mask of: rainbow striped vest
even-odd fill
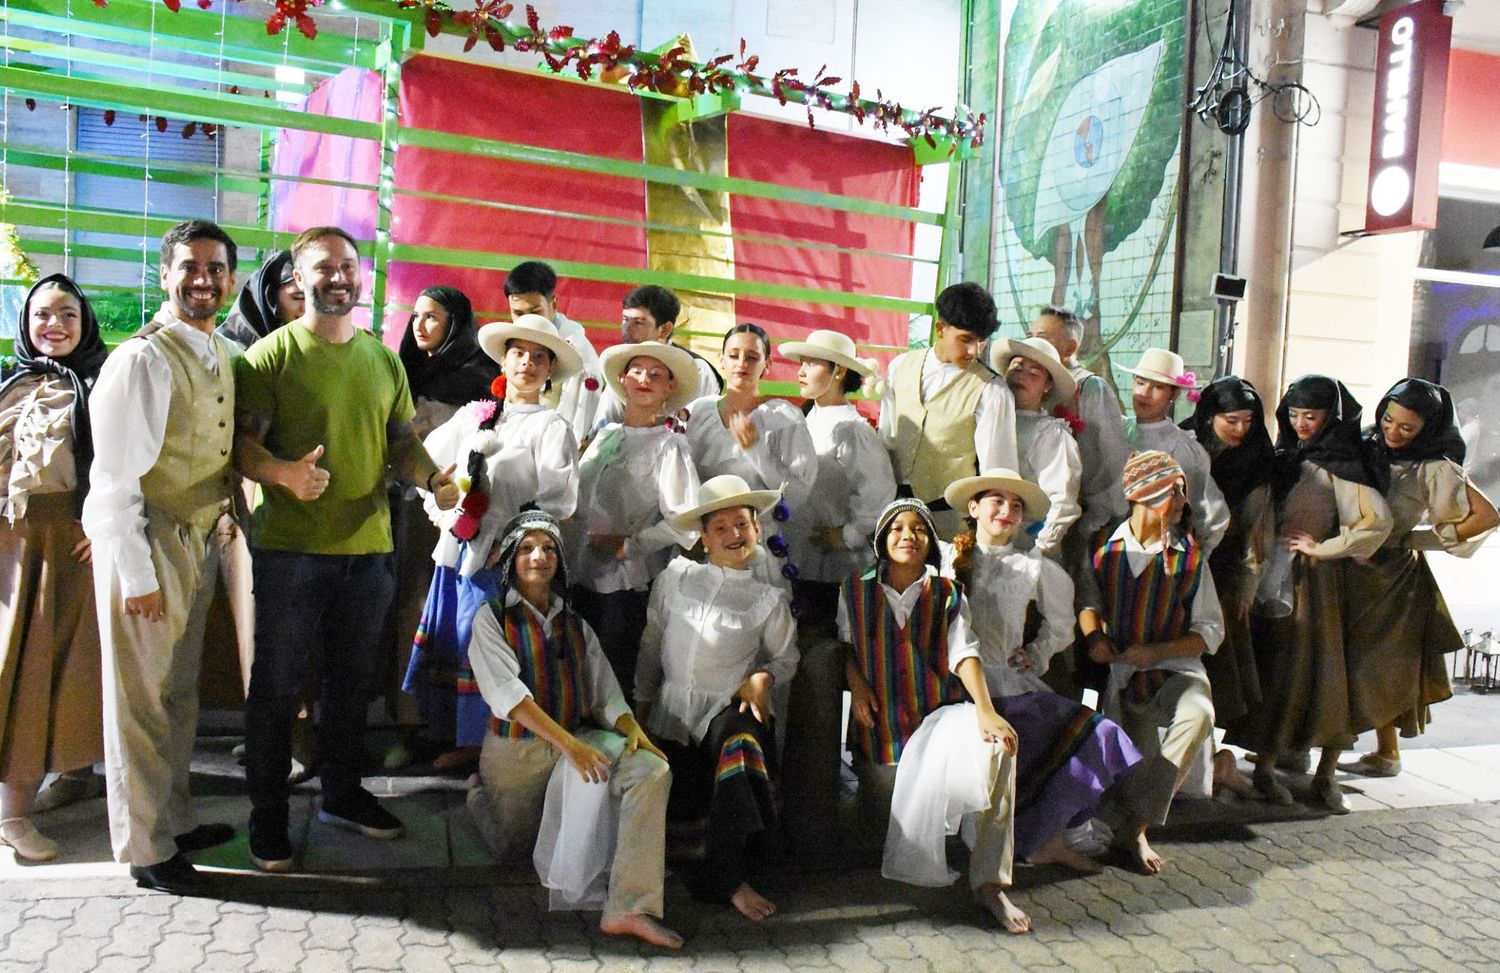
[[[580,623],[570,609],[565,609],[553,617],[551,635],[546,632],[543,622],[523,602],[506,607],[500,598],[490,600],[491,608],[502,623],[505,640],[516,653],[520,666],[519,678],[531,691],[536,704],[567,731],[575,733],[589,713],[583,682],[586,642]],[[518,723],[502,719],[492,714],[489,722],[490,730],[498,736],[518,739],[535,737],[533,733]]]
[[[851,722],[855,745],[870,761],[888,765],[897,764],[905,744],[927,715],[946,704],[960,702],[967,698],[960,679],[948,671],[948,630],[959,611],[961,592],[956,582],[942,577],[929,578],[904,628],[898,627],[879,579],[878,566],[843,582],[842,596],[849,611],[855,663],[876,694],[879,707],[872,730]]]
[[[1126,645],[1162,642],[1188,634],[1191,621],[1191,604],[1200,583],[1204,564],[1201,547],[1189,535],[1185,537],[1185,549],[1167,545],[1149,563],[1139,578],[1131,573],[1122,538],[1109,537],[1096,545],[1091,560],[1099,586],[1108,633],[1122,650]]]

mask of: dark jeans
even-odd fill
[[[310,653],[317,652],[322,660],[319,699],[318,750],[324,799],[333,804],[359,787],[367,704],[376,687],[386,616],[396,586],[392,554],[320,555],[256,549],[253,553],[255,612],[255,655],[245,710],[247,781],[254,810],[284,814],[288,803],[292,731]]]
[[[628,702],[634,703],[635,672],[641,637],[645,629],[650,590],[626,590],[608,593],[598,593],[581,586],[573,586],[570,592],[570,599],[574,608],[594,631]]]

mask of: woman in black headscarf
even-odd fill
[[[1259,704],[1261,697],[1248,623],[1262,565],[1269,555],[1276,534],[1271,479],[1275,451],[1265,425],[1265,407],[1255,387],[1247,381],[1231,374],[1205,386],[1192,417],[1185,423],[1211,457],[1211,474],[1231,509],[1229,532],[1210,557],[1210,565],[1223,606],[1227,635],[1219,650],[1205,660],[1213,687],[1216,715],[1220,726],[1227,726]]]
[[[1351,731],[1357,734],[1376,727],[1378,748],[1344,769],[1369,776],[1394,776],[1401,770],[1398,734],[1413,737],[1425,729],[1429,706],[1452,695],[1443,655],[1463,645],[1424,555],[1426,550],[1444,550],[1459,557],[1470,557],[1500,520],[1492,503],[1463,471],[1465,445],[1459,431],[1451,398],[1445,387],[1410,377],[1390,388],[1377,407],[1374,427],[1366,431],[1366,445],[1390,470],[1390,482],[1384,493],[1395,523],[1384,545],[1367,561],[1347,564],[1348,584],[1361,600],[1362,611],[1351,620],[1347,657],[1351,695]]]
[[[460,407],[491,394],[491,384],[500,373],[499,364],[480,349],[471,301],[461,290],[447,286],[433,286],[422,291],[415,303],[399,348],[416,411],[411,425],[421,438],[451,418]],[[393,487],[391,502],[399,587],[392,608],[393,653],[386,694],[391,717],[402,730],[399,743],[386,753],[385,764],[392,770],[411,761],[416,726],[423,722],[414,699],[400,689],[435,568],[430,554],[439,540],[439,530],[430,522],[414,490],[404,496],[396,494]]]
[[[293,263],[290,251],[282,250],[275,253],[251,275],[224,321],[217,329],[218,333],[245,350],[261,338],[303,314],[305,309],[305,295],[293,276]]]
[[[38,282],[26,296],[15,343],[18,371],[0,389],[0,614],[0,820],[0,841],[26,860],[49,860],[58,854],[57,845],[37,831],[29,819],[39,785],[47,772],[87,773],[102,756],[101,652],[96,619],[89,546],[77,518],[87,489],[92,450],[86,402],[107,353],[90,302],[67,276],[54,274]]]
[[[1265,406],[1253,384],[1233,374],[1216,380],[1203,389],[1194,414],[1182,426],[1193,432],[1210,457],[1212,478],[1223,494],[1231,512],[1229,530],[1208,560],[1221,602],[1226,636],[1216,652],[1203,657],[1212,689],[1216,725],[1227,729],[1261,704],[1262,697],[1249,616],[1264,565],[1275,542],[1275,517],[1271,479],[1275,451],[1267,431]],[[1245,794],[1250,782],[1238,771],[1233,753],[1222,749],[1215,757],[1215,783]]]
[[[1314,802],[1335,813],[1348,812],[1335,777],[1338,755],[1352,743],[1345,645],[1351,606],[1359,597],[1348,590],[1345,568],[1351,558],[1373,555],[1390,531],[1390,512],[1380,494],[1381,478],[1360,439],[1360,406],[1337,379],[1311,374],[1292,382],[1278,407],[1278,556],[1290,559],[1292,607],[1288,616],[1266,619],[1254,637],[1264,700],[1225,739],[1256,751],[1255,789],[1278,804],[1291,804],[1291,794],[1273,775],[1277,756],[1318,746],[1323,750],[1312,788]]]
[[[458,408],[489,394],[491,384],[500,373],[499,365],[481,350],[478,344],[476,323],[470,299],[460,290],[447,286],[433,286],[422,291],[416,301],[400,346],[400,357],[405,368],[417,414],[412,423],[421,438],[452,416]]]

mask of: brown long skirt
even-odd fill
[[[1288,617],[1273,619],[1253,616],[1254,644],[1264,704],[1253,709],[1226,734],[1226,741],[1253,751],[1279,754],[1314,747],[1348,748],[1354,740],[1349,728],[1349,692],[1345,647],[1345,575],[1346,559],[1317,561],[1298,554],[1293,563],[1294,609]]]
[[[1244,545],[1226,540],[1210,557],[1210,569],[1220,596],[1225,632],[1224,638],[1216,652],[1202,657],[1210,681],[1216,726],[1227,729],[1261,705],[1263,697],[1249,618],[1240,616],[1236,593],[1240,589]]]
[[[1387,546],[1363,563],[1350,561],[1346,573],[1350,590],[1361,608],[1350,617],[1346,656],[1349,674],[1351,732],[1356,733],[1395,723],[1404,736],[1415,736],[1426,728],[1429,706],[1453,696],[1444,657],[1464,644],[1422,552]]]
[[[76,496],[70,492],[30,496],[25,517],[13,526],[0,518],[0,630],[4,631],[0,675],[0,780],[18,783],[40,781],[46,773],[82,768],[103,759],[101,657],[91,568],[71,553],[84,536],[76,518]]]

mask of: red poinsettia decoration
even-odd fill
[[[1082,418],[1064,405],[1060,404],[1054,407],[1053,415],[1064,420],[1068,425],[1073,435],[1076,436],[1086,428],[1086,424]]]

